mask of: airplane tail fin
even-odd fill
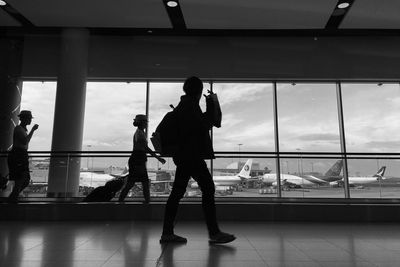
[[[252,165],[252,159],[248,159],[244,166],[243,167],[238,175],[240,178],[244,178],[246,179],[250,178],[250,174]]]
[[[372,176],[375,177],[379,180],[380,179],[384,179],[384,176],[383,178],[386,168],[386,166],[382,166],[375,175]]]
[[[324,176],[326,177],[339,176],[341,172],[343,165],[343,160],[341,159],[337,161],[336,161],[334,165],[326,172]]]

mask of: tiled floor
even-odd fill
[[[186,245],[171,245],[161,246],[158,241],[160,236],[161,222],[92,222],[0,222],[0,266],[4,267],[47,266],[51,267],[100,266],[108,267],[121,266],[206,266],[217,267],[228,266],[232,267],[275,266],[400,266],[400,226],[393,224],[344,224],[314,223],[245,223],[221,222],[223,230],[237,235],[237,240],[228,245],[209,246],[204,222],[179,222],[176,228],[176,232],[189,238]]]

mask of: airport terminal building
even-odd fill
[[[14,182],[9,182],[0,189],[0,266],[199,266],[397,266],[400,235],[395,224],[400,221],[400,143],[399,139],[400,125],[400,5],[394,1],[357,0],[210,1],[186,0],[175,1],[159,0],[105,1],[15,0],[0,1],[0,177],[8,178],[7,156],[13,144],[13,133],[21,110],[31,110],[34,118],[28,130],[35,124],[40,125],[29,145],[31,183],[20,195],[18,204],[6,203]],[[214,181],[217,214],[222,228],[237,234],[237,240],[222,248],[209,247],[203,222],[201,192],[196,182],[191,179],[179,209],[176,230],[188,237],[188,244],[178,247],[160,247],[158,240],[161,233],[165,204],[173,186],[176,166],[170,157],[164,165],[149,155],[147,163],[151,201],[149,205],[142,205],[143,196],[140,183],[130,191],[124,203],[119,203],[116,198],[109,202],[84,203],[83,199],[93,190],[111,180],[126,177],[134,130],[132,122],[136,114],[148,115],[146,134],[149,139],[164,115],[179,103],[185,78],[197,75],[203,82],[203,94],[217,93],[222,113],[222,126],[209,132],[217,158],[205,161]],[[199,105],[204,112],[207,102],[202,98]]]

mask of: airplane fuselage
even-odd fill
[[[348,177],[349,181],[349,184],[364,184],[376,182],[383,178],[379,177],[374,177],[368,176],[370,177]]]
[[[315,185],[315,183],[313,183],[304,178],[298,176],[287,174],[281,174],[281,184],[285,183],[289,183],[301,186],[304,185]],[[262,182],[269,184],[276,184],[277,180],[276,176],[277,177],[276,173],[271,173],[267,174],[264,174],[262,177]]]
[[[239,185],[241,182],[242,181],[240,177],[238,176],[213,176],[213,181],[216,186],[232,186]],[[193,182],[191,185],[191,188],[198,188],[198,186],[197,182]]]

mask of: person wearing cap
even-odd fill
[[[227,243],[237,239],[234,235],[227,233],[221,231],[217,222],[215,200],[214,196],[215,192],[215,186],[205,160],[215,158],[209,131],[214,125],[213,115],[208,108],[204,114],[199,105],[203,89],[203,82],[197,77],[193,76],[186,79],[183,86],[183,90],[186,95],[181,96],[180,102],[175,109],[178,119],[178,148],[173,158],[176,168],[175,177],[172,190],[167,202],[165,209],[163,230],[160,243],[186,243],[187,239],[174,233],[174,225],[180,200],[185,194],[189,179],[192,177],[199,185],[202,193],[202,207],[208,230],[210,244]]]
[[[147,127],[147,116],[142,114],[137,114],[134,119],[133,124],[137,129],[133,137],[133,150],[128,162],[129,170],[129,174],[125,185],[120,194],[119,198],[119,202],[123,202],[129,191],[133,187],[136,182],[141,182],[142,184],[144,199],[145,199],[144,203],[147,204],[150,202],[149,180],[146,166],[147,158],[146,153],[150,153],[153,156],[163,164],[166,162],[166,161],[149,148],[145,132],[144,131]]]
[[[8,156],[9,178],[10,180],[14,181],[14,186],[12,191],[8,198],[8,202],[17,202],[19,194],[29,185],[30,179],[29,163],[28,150],[29,143],[34,133],[39,127],[36,123],[28,134],[27,126],[31,124],[32,120],[32,115],[31,111],[27,110],[22,110],[18,116],[21,123],[14,128],[13,137],[13,145],[11,150]]]

